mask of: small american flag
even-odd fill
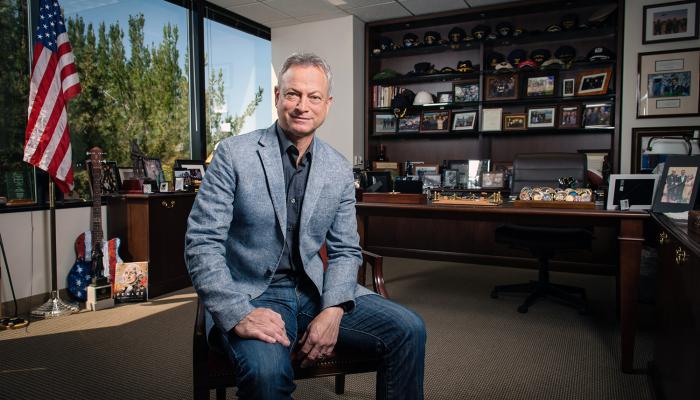
[[[67,101],[79,93],[81,89],[72,51],[59,5],[56,0],[41,0],[39,20],[35,36],[32,71],[29,98],[28,122],[25,136],[24,161],[48,172],[62,191],[67,192],[73,189],[73,177],[70,136],[67,120]]]

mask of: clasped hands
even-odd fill
[[[341,307],[328,307],[320,312],[311,322],[299,342],[301,346],[299,352],[302,357],[301,367],[305,368],[318,362],[330,355],[337,341],[340,323],[344,312]],[[285,324],[279,313],[267,308],[255,308],[234,327],[235,334],[242,338],[248,338],[257,339],[269,343],[279,343],[287,347],[291,344],[286,334]]]

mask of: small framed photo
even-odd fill
[[[153,193],[151,184],[144,183],[143,186],[143,193],[145,194],[149,194]]]
[[[558,127],[562,129],[575,129],[581,127],[581,105],[563,105],[558,108],[559,110]]]
[[[555,127],[556,107],[534,107],[528,109],[528,114],[527,124],[528,128],[546,128]]]
[[[637,118],[693,116],[700,116],[700,48],[694,48],[680,51],[663,51],[647,53],[639,53],[638,57],[639,71],[639,82],[637,102]]]
[[[443,187],[448,188],[453,188],[457,187],[458,183],[458,171],[454,169],[447,169],[443,171]]]
[[[485,84],[486,88],[485,95],[485,100],[510,100],[518,98],[518,77],[514,74],[508,74],[506,75],[487,75],[485,78]]]
[[[397,121],[396,117],[392,114],[388,113],[375,113],[374,116],[374,134],[393,134],[397,132]]]
[[[546,74],[548,75],[532,76],[526,78],[525,96],[530,97],[539,97],[554,96],[556,88],[556,74]]]
[[[426,173],[421,176],[421,180],[423,181],[423,187],[426,188],[437,188],[441,186],[441,175],[439,174]]]
[[[452,103],[454,98],[454,92],[451,92],[448,91],[444,92],[437,92],[437,102],[440,103]]]
[[[414,115],[406,115],[398,120],[398,133],[418,133],[420,129],[420,114]]]
[[[457,131],[474,130],[476,126],[476,111],[453,111],[453,117],[452,130]]]
[[[450,110],[437,110],[435,111],[423,111],[421,118],[420,132],[423,133],[449,132],[450,127],[449,123],[450,119]]]
[[[575,95],[575,86],[576,80],[577,79],[573,78],[562,79],[562,97],[570,97]]]
[[[424,174],[439,174],[439,168],[438,164],[419,164],[414,166],[413,174],[419,176],[423,175]]]
[[[527,126],[526,123],[527,115],[526,113],[513,113],[509,114],[504,114],[503,121],[503,131],[515,131],[526,130]]]
[[[144,169],[144,173],[146,178],[153,181],[157,181],[161,177],[163,172],[161,162],[161,160],[157,158],[143,158]]]
[[[659,174],[611,174],[609,178],[608,192],[606,208],[609,210],[615,210],[619,209],[628,210],[647,210],[652,208],[654,197],[659,179]]]
[[[116,193],[120,190],[121,183],[117,166],[115,161],[100,161],[101,169],[101,175],[100,194],[106,194]],[[92,160],[87,160],[86,164],[91,191],[91,193],[93,192],[92,185],[94,184],[93,179],[93,170]]]
[[[173,179],[175,179],[174,186],[174,190],[177,191],[184,191],[184,186],[185,178],[181,177],[177,177]]]
[[[606,94],[607,93],[612,71],[611,67],[608,68],[589,70],[578,73],[577,76],[578,86],[577,95],[581,96]]]
[[[454,102],[476,102],[480,100],[479,91],[479,80],[468,80],[466,81],[459,81],[453,83]]]
[[[584,128],[605,128],[613,126],[613,108],[612,103],[608,103],[590,104],[586,104],[582,122]]]
[[[700,156],[669,156],[666,160],[656,193],[653,209],[654,212],[681,212],[688,211],[693,209],[698,187],[698,172],[700,168]]]
[[[660,4],[648,5],[643,7],[643,44],[689,40],[698,39],[698,0],[682,1]]]
[[[502,120],[503,108],[483,108],[482,111],[482,124],[481,131],[502,131]]]
[[[483,172],[481,178],[481,188],[490,188],[499,189],[504,187],[504,173],[501,171],[494,171],[490,172]]]
[[[189,174],[189,177],[193,180],[200,180],[204,177],[206,169],[204,161],[198,160],[175,160],[175,168],[179,168],[187,170]]]
[[[167,182],[161,182],[159,188],[159,192],[169,192],[169,183]]]
[[[133,167],[118,167],[118,170],[120,181],[123,182],[126,180],[135,179],[135,176]]]

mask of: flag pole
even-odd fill
[[[50,222],[50,237],[51,241],[50,245],[51,255],[51,294],[49,300],[42,305],[31,312],[31,315],[36,318],[49,318],[58,317],[71,314],[79,310],[78,304],[68,302],[64,302],[59,296],[57,280],[56,240],[55,198],[54,189],[54,184],[53,179],[49,178],[49,200]]]

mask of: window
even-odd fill
[[[27,0],[1,0],[0,6],[0,74],[2,81],[0,92],[0,195],[12,201],[22,201],[35,202],[35,194],[34,175],[32,167],[22,161],[25,132],[27,117],[30,63],[28,41],[28,29]]]
[[[224,138],[253,130],[267,127],[272,123],[271,108],[272,101],[271,82],[271,43],[267,40],[235,29],[214,20],[221,17],[215,13],[209,12],[204,27],[206,98],[207,110],[206,118],[207,130],[207,154],[211,154],[216,144]]]
[[[190,159],[190,109],[188,47],[188,9],[165,1],[113,0],[106,3],[80,0],[61,0],[67,27],[81,81],[83,92],[69,102],[69,115],[76,187],[73,197],[86,198],[90,197],[86,169],[83,164],[87,150],[98,145],[106,152],[105,159],[115,161],[118,166],[132,166],[130,142],[136,140],[141,151],[149,157],[160,158],[167,176],[176,159]]]

